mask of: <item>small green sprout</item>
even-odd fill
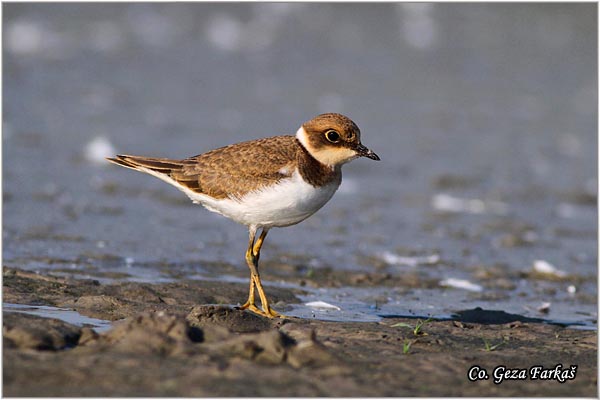
[[[412,329],[414,336],[420,336],[420,335],[424,336],[428,334],[422,331],[422,327],[426,324],[432,321],[433,320],[431,317],[426,320],[417,319],[417,321],[415,325],[414,326],[410,324],[402,322],[391,325],[391,327],[405,327],[411,329]]]
[[[484,350],[490,352],[495,350],[500,346],[508,342],[504,339],[500,342],[494,345],[490,344],[492,343],[490,342],[484,338],[482,338],[483,343],[484,341],[484,346],[485,346]]]

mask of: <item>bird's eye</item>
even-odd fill
[[[339,142],[340,138],[340,137],[339,133],[334,130],[330,130],[326,132],[325,135],[328,141],[335,143]]]

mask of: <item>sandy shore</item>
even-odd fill
[[[163,284],[124,283],[104,285],[92,280],[76,280],[36,274],[14,269],[4,269],[4,303],[41,304],[74,309],[83,315],[115,322],[112,329],[99,333],[88,327],[79,327],[59,320],[5,311],[3,323],[4,357],[3,362],[4,396],[584,396],[597,396],[596,332],[575,330],[546,324],[516,321],[490,324],[455,321],[428,321],[415,333],[416,320],[388,318],[376,323],[346,323],[301,319],[269,320],[225,306],[200,304],[231,304],[245,295],[247,285],[194,281]],[[272,289],[270,293],[280,309],[298,301],[292,290]],[[500,384],[493,383],[504,370],[499,366],[524,370],[509,372]],[[564,382],[548,378],[559,363]],[[574,378],[569,380],[570,367],[577,365]],[[472,378],[488,375],[488,379],[469,381],[469,370]],[[523,380],[509,379],[520,375],[527,377]],[[542,365],[539,373],[531,369]]]

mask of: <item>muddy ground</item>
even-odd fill
[[[475,310],[451,321],[428,321],[415,333],[416,319],[386,318],[373,323],[331,322],[296,318],[269,320],[230,307],[246,295],[247,285],[187,280],[164,284],[129,283],[103,284],[93,280],[77,280],[5,268],[3,274],[3,301],[7,303],[48,305],[73,309],[86,316],[115,321],[112,329],[99,334],[89,327],[79,327],[58,320],[11,312],[3,313],[3,396],[570,396],[597,396],[597,332],[571,329],[540,323],[516,321],[509,315]],[[558,363],[565,369],[577,364],[576,377],[563,383],[552,380],[505,380],[500,384],[493,384],[493,370],[499,366],[528,369],[538,364],[552,370]],[[277,308],[282,311],[298,301],[296,289],[267,288]],[[486,370],[490,378],[472,382],[468,379],[468,370],[476,365]],[[493,323],[464,322],[481,321],[490,316]]]

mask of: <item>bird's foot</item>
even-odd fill
[[[270,307],[268,307],[269,312],[266,312],[259,308],[254,303],[246,302],[246,303],[238,307],[237,308],[241,310],[247,310],[252,312],[258,315],[269,318],[288,318],[288,317],[284,315],[277,312]]]

